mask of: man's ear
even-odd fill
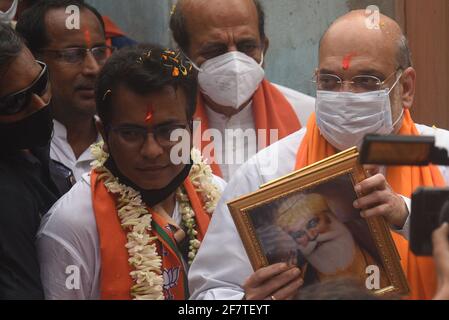
[[[107,141],[107,136],[105,128],[102,122],[99,118],[96,118],[95,120],[95,124],[98,132],[99,132],[103,139],[104,143],[103,150],[108,153],[109,153]]]
[[[264,56],[266,56],[267,51],[269,47],[269,39],[266,35],[265,38],[263,41],[264,49],[263,48]]]
[[[402,97],[401,95],[403,105],[405,108],[410,109],[413,105],[416,88],[416,72],[414,68],[410,67],[403,72],[401,83],[402,87]]]

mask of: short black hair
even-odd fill
[[[13,60],[19,56],[24,47],[23,41],[17,33],[13,30],[9,24],[0,23],[0,72],[3,73],[3,71]]]
[[[178,4],[171,16],[170,23],[170,28],[173,37],[175,41],[179,47],[183,52],[188,52],[190,45],[190,41],[186,23],[186,18],[183,12],[182,8],[178,8]],[[262,41],[266,39],[265,28],[265,12],[263,6],[259,0],[253,0],[257,10],[258,18],[258,24],[260,37]],[[178,3],[179,4],[182,0],[179,0]]]
[[[95,8],[81,0],[40,0],[24,11],[17,22],[16,29],[19,34],[25,39],[27,45],[31,52],[35,53],[44,48],[49,44],[50,40],[47,34],[45,19],[47,12],[54,9],[66,8],[71,5],[78,6],[80,10],[85,9],[90,10],[98,19],[102,27],[103,31],[105,30],[104,23],[101,15]]]
[[[108,128],[111,120],[111,97],[116,89],[121,85],[140,95],[145,95],[150,93],[157,92],[166,87],[171,87],[177,90],[181,88],[184,92],[186,96],[188,105],[186,112],[188,120],[192,121],[196,106],[197,84],[190,65],[182,54],[169,49],[163,49],[159,46],[147,44],[139,44],[141,45],[131,47],[123,48],[117,51],[110,57],[101,70],[97,80],[96,91],[96,100],[97,112],[105,128]],[[174,53],[181,64],[190,70],[184,76],[181,72],[178,74],[174,73],[174,69],[179,67],[177,63],[171,67],[167,66],[162,57],[166,52],[170,52]]]

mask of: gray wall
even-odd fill
[[[270,46],[266,61],[266,67],[267,77],[272,81],[309,94],[314,95],[313,85],[309,81],[317,64],[317,57],[318,43],[322,34],[334,19],[352,9],[364,8],[372,4],[378,5],[382,12],[390,16],[394,16],[394,0],[261,0],[265,8],[267,19],[266,32],[270,40]],[[109,16],[130,36],[139,41],[146,41],[169,46],[173,45],[169,32],[168,23],[172,6],[175,0],[87,0],[104,14]]]

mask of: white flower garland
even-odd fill
[[[139,192],[127,186],[120,183],[104,165],[109,156],[103,149],[103,142],[91,145],[91,152],[95,159],[91,166],[99,175],[98,179],[104,179],[104,184],[109,192],[118,195],[117,206],[118,215],[120,219],[122,228],[127,231],[127,246],[129,257],[128,261],[133,270],[130,274],[135,284],[131,287],[131,296],[137,300],[164,300],[163,290],[162,259],[158,254],[155,243],[156,237],[150,237],[152,216],[142,200]],[[193,165],[189,176],[196,191],[201,195],[205,210],[208,214],[212,214],[220,197],[220,193],[217,187],[212,183],[212,169],[203,161],[200,150],[193,149],[191,154]],[[189,199],[182,186],[176,192],[183,223],[186,227],[189,238],[189,265],[193,262],[201,243],[197,238],[196,222],[194,218],[195,214],[191,206]]]

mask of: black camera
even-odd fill
[[[410,246],[413,253],[419,256],[432,256],[432,232],[445,222],[449,222],[449,188],[420,188],[412,195],[412,204],[410,222]]]
[[[360,154],[360,163],[365,164],[387,165],[394,166],[400,165],[415,166],[425,166],[430,164],[441,165],[449,165],[449,158],[446,150],[435,147],[435,138],[430,136],[396,136],[366,135],[364,140]],[[410,247],[414,254],[421,256],[432,256],[432,232],[445,222],[449,222],[449,188],[418,188],[412,196],[412,207],[410,217]]]

